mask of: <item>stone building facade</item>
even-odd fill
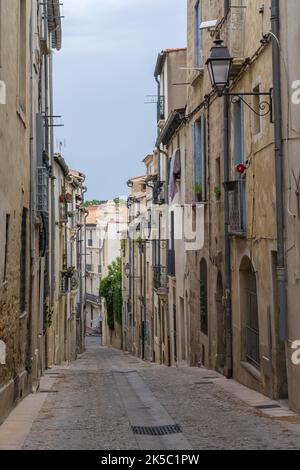
[[[187,5],[187,49],[162,51],[159,55],[155,70],[155,77],[158,84],[158,169],[157,184],[153,186],[153,204],[160,214],[158,245],[152,239],[153,301],[152,360],[169,365],[189,364],[214,369],[274,399],[288,398],[292,408],[299,411],[299,368],[297,352],[299,345],[299,324],[297,236],[299,173],[296,156],[298,147],[297,108],[299,100],[298,63],[290,59],[300,27],[290,18],[297,18],[299,4],[269,0],[263,3],[257,1],[210,1],[188,0]],[[220,96],[213,87],[206,63],[216,39],[226,45],[232,59],[229,83]],[[179,235],[182,221],[185,228],[191,224],[199,238],[194,246],[186,236]],[[139,305],[130,289],[125,302]],[[137,355],[142,355],[139,347],[128,348]]]
[[[48,366],[69,359],[64,342],[64,328],[65,308],[59,296],[60,288],[59,264],[63,265],[63,229],[60,223],[60,204],[57,184],[67,176],[55,160],[54,147],[54,134],[56,123],[54,116],[52,79],[53,59],[52,50],[60,51],[62,43],[61,12],[59,0],[48,0],[42,3],[35,0],[0,0],[0,194],[0,347],[1,351],[0,380],[0,423],[5,418],[18,401],[28,393],[38,389],[40,377]],[[83,351],[82,320],[84,316],[84,302],[75,321],[77,330],[81,332],[75,340],[75,351]],[[82,195],[82,181],[73,190],[74,198]],[[80,174],[76,171],[73,177],[80,180]],[[80,230],[85,230],[83,221]],[[77,304],[82,296],[78,294]]]

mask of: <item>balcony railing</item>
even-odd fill
[[[69,289],[69,278],[66,274],[66,272],[61,272],[60,275],[60,294],[63,295],[67,294]]]
[[[165,120],[165,98],[164,96],[160,96],[158,97],[157,108],[157,118],[158,122],[161,121]]]
[[[236,180],[238,181],[228,182],[224,184],[225,188],[228,193],[229,201],[229,234],[234,235],[244,236],[246,233],[246,199],[245,184],[245,180]]]
[[[167,282],[168,284],[167,277],[167,268],[162,266],[154,266],[153,269],[153,283],[154,289],[158,290],[161,289],[167,289]]]
[[[157,205],[161,205],[165,203],[165,199],[164,182],[160,181],[155,181],[153,185],[153,198],[152,200],[153,204]]]
[[[86,296],[86,301],[89,302],[93,303],[94,304],[100,305],[100,297],[96,295],[87,293]]]
[[[68,210],[67,203],[63,202],[60,203],[59,212],[59,219],[60,223],[67,223],[68,221]]]

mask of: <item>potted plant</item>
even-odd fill
[[[196,183],[194,186],[194,190],[196,197],[197,201],[200,202],[201,202],[202,198],[202,184],[200,183]]]
[[[219,201],[221,197],[221,189],[220,185],[216,185],[214,188],[214,193],[217,200]]]

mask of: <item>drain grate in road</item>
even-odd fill
[[[182,428],[178,425],[168,425],[164,426],[153,426],[149,427],[143,426],[133,426],[131,427],[132,431],[135,435],[141,435],[160,436],[183,433],[182,432]]]
[[[282,407],[280,405],[276,405],[274,404],[272,405],[262,405],[256,406],[253,408],[260,410],[277,409]]]

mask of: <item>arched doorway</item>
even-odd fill
[[[223,374],[225,369],[226,355],[226,334],[225,311],[223,305],[223,284],[222,273],[218,272],[216,289],[215,300],[216,311],[217,319],[217,358],[216,367],[219,372]]]
[[[257,292],[256,274],[251,261],[248,257],[244,257],[241,264],[240,269],[241,302],[241,309],[243,330],[242,335],[242,351],[243,359],[260,370],[260,351],[259,328],[259,316]],[[243,345],[243,339],[245,340],[245,344]]]

